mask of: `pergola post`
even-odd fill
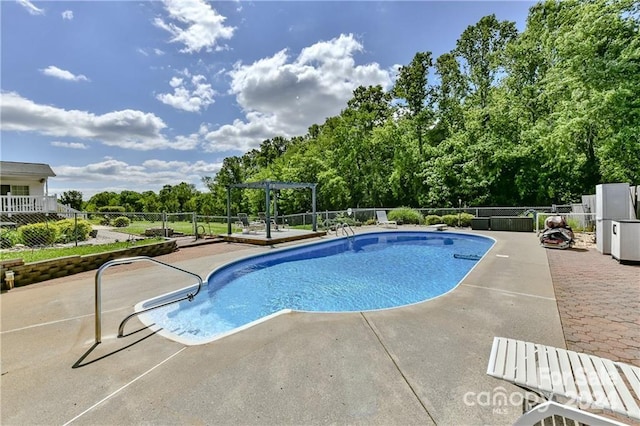
[[[266,183],[265,189],[266,197],[266,208],[265,212],[266,216],[266,237],[267,239],[271,239],[271,235],[270,214],[270,184],[268,180]]]
[[[227,185],[227,227],[228,235],[232,235],[231,216],[230,208],[231,206],[231,187]]]
[[[316,206],[316,184],[313,184],[311,190],[312,188],[312,231],[316,232],[317,230]]]

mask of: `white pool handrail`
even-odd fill
[[[123,331],[125,323],[131,318],[142,313],[171,304],[186,300],[192,301],[194,297],[198,294],[203,284],[202,278],[197,274],[157,260],[147,256],[137,256],[128,258],[116,259],[106,262],[98,270],[95,279],[95,344],[101,343],[101,276],[104,270],[112,266],[123,264],[128,264],[140,261],[149,261],[196,277],[198,281],[198,287],[194,293],[189,293],[185,296],[174,300],[147,308],[133,313],[127,316],[120,324],[118,333],[118,337],[123,337]]]

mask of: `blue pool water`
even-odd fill
[[[141,315],[141,320],[146,324],[162,329],[161,333],[176,340],[191,344],[205,343],[229,332],[283,310],[331,312],[366,311],[402,306],[424,301],[446,293],[456,286],[493,244],[493,240],[485,237],[441,232],[399,232],[364,233],[350,238],[337,239],[280,250],[239,260],[219,268],[208,276],[206,285],[193,301],[186,301],[166,306]],[[190,290],[184,290],[140,303],[137,309],[160,304]]]

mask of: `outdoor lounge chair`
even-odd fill
[[[513,339],[495,337],[493,343],[487,370],[488,375],[505,380],[528,391],[533,392],[547,400],[525,412],[514,424],[519,425],[531,425],[555,415],[590,425],[602,424],[617,425],[624,424],[575,407],[600,410],[624,416],[636,421],[640,421],[640,368],[630,365],[595,356]]]
[[[270,219],[271,229],[278,230],[279,230],[278,226],[274,218],[272,216]],[[266,213],[262,212],[259,212],[258,214],[259,220],[266,224]]]
[[[254,232],[260,230],[265,230],[265,223],[261,221],[249,221],[248,217],[246,213],[238,213],[238,220],[235,225],[242,229],[242,233]]]
[[[386,227],[391,226],[397,228],[397,222],[388,220],[387,216],[386,211],[382,210],[383,211],[376,211],[377,221],[377,225]]]

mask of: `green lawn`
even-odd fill
[[[22,259],[26,263],[34,262],[69,256],[80,255],[78,256],[113,251],[128,248],[134,246],[140,246],[158,242],[164,240],[161,238],[151,238],[143,240],[118,242],[116,243],[96,245],[84,245],[76,247],[52,248],[42,248],[27,250],[16,252],[4,252],[0,253],[0,260],[15,259]]]
[[[144,235],[146,229],[151,228],[162,228],[162,221],[132,221],[129,226],[115,229],[114,230],[135,235]],[[193,235],[193,226],[191,222],[167,222],[166,226],[172,229],[176,232],[180,232],[189,235]]]
[[[225,223],[211,222],[207,223],[203,222],[198,224],[198,230],[199,234],[202,234],[204,229],[204,234],[206,235],[227,234],[227,224]],[[233,223],[232,225],[232,232],[233,230]]]
[[[132,221],[129,226],[115,229],[118,231],[135,235],[144,235],[146,229],[153,228],[162,228],[162,221]],[[226,223],[207,223],[203,222],[197,224],[199,233],[203,233],[208,235],[226,233],[227,231],[227,227]],[[188,235],[194,235],[193,223],[189,221],[178,221],[174,222],[166,222],[166,226],[174,230],[174,232],[179,232]]]

